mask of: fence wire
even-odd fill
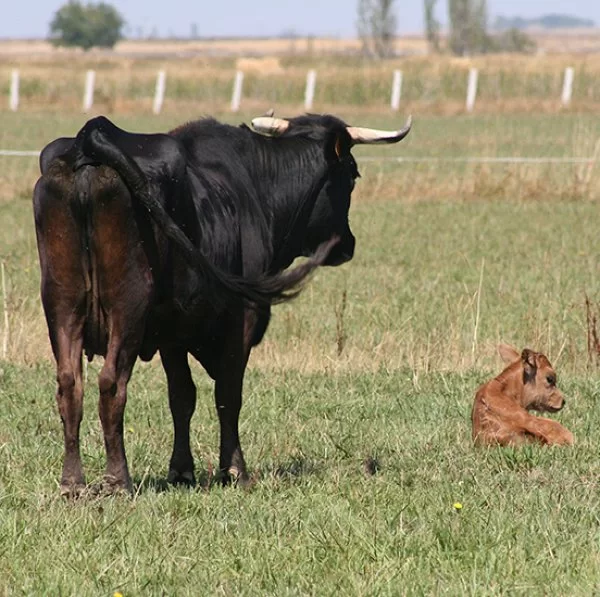
[[[591,164],[596,162],[598,158],[593,156],[589,157],[566,156],[562,157],[528,156],[468,156],[462,157],[440,156],[359,156],[358,160],[362,162],[379,162],[404,163],[467,163],[530,164],[576,164],[587,163]],[[13,157],[39,157],[40,151],[25,150],[0,149],[0,156]]]

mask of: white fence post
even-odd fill
[[[567,67],[564,73],[564,77],[562,93],[561,97],[562,105],[566,106],[570,104],[572,96],[572,91],[574,76],[574,71],[573,67]]]
[[[391,106],[392,110],[397,111],[399,110],[400,101],[401,97],[402,79],[402,71],[398,70],[394,70],[393,77],[392,89],[391,98]]]
[[[466,105],[466,109],[469,113],[473,110],[477,93],[478,77],[478,70],[475,68],[471,68],[469,72],[467,90]]]
[[[244,78],[244,73],[238,70],[235,76],[233,89],[231,103],[231,111],[236,112],[239,110],[241,102],[243,82]]]
[[[164,70],[160,70],[157,75],[155,94],[153,105],[153,113],[157,115],[161,112],[165,92],[166,80],[166,73]]]
[[[308,71],[307,75],[304,106],[306,110],[312,109],[313,105],[314,95],[316,83],[316,71],[312,69]]]
[[[17,111],[19,104],[19,69],[13,69],[11,76],[10,95],[9,102],[9,106],[12,111]]]
[[[93,104],[94,93],[95,79],[95,70],[88,70],[86,74],[85,85],[82,108],[84,113],[88,112],[91,108]]]

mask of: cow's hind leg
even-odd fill
[[[63,470],[61,480],[61,494],[66,497],[78,497],[84,489],[86,484],[81,461],[80,450],[80,426],[83,414],[82,348],[82,335],[83,321],[72,315],[66,325],[58,330],[54,344],[57,363],[57,388],[56,399],[63,426],[64,440],[64,451]]]
[[[169,403],[174,425],[174,441],[172,454],[169,466],[168,483],[190,485],[195,484],[194,467],[193,458],[190,447],[190,422],[196,406],[196,388],[192,378],[187,358],[187,351],[179,348],[162,348],[160,353],[162,362],[167,376],[168,383]]]
[[[99,414],[102,426],[107,460],[102,489],[103,493],[131,492],[132,488],[125,451],[123,434],[128,385],[143,339],[145,323],[152,294],[153,276],[144,251],[140,228],[147,225],[142,217],[136,218],[129,194],[119,178],[108,169],[98,171],[91,188],[95,198],[94,229],[92,241],[98,284],[98,309],[104,313],[106,331],[108,336],[105,361],[99,376]]]
[[[128,345],[119,341],[118,335],[115,334],[109,343],[106,359],[99,376],[99,414],[102,426],[107,460],[102,489],[102,493],[132,492],[132,484],[128,469],[123,437],[124,425],[124,415],[127,398],[127,386],[131,376],[137,355],[137,346]]]
[[[53,176],[40,179],[34,191],[34,210],[42,279],[41,296],[48,327],[48,331],[57,368],[57,383],[56,400],[63,427],[64,441],[64,456],[61,483],[61,494],[70,497],[77,497],[85,487],[85,483],[80,454],[80,425],[83,413],[82,357],[83,331],[86,314],[86,287],[80,230],[69,207],[73,192],[72,175],[56,166]]]

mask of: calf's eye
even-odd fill
[[[555,376],[551,375],[547,375],[549,376],[546,376],[546,380],[549,385],[555,385],[556,381],[556,380]]]

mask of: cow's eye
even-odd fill
[[[553,375],[547,375],[546,378],[547,383],[552,386],[554,386],[556,382],[556,377]]]

